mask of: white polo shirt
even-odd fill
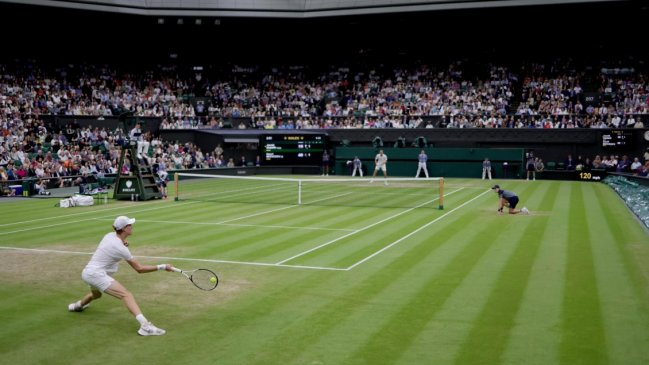
[[[128,248],[123,244],[122,240],[118,237],[116,232],[112,232],[105,235],[99,244],[99,246],[86,266],[84,270],[96,272],[105,272],[111,275],[118,271],[118,265],[121,260],[131,260],[133,257]]]
[[[386,165],[388,159],[387,155],[383,154],[384,155],[378,154],[375,157],[375,161],[377,169],[378,168],[380,168]]]

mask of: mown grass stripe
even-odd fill
[[[529,276],[506,348],[502,356],[501,364],[545,365],[557,363],[560,339],[557,329],[560,323],[566,250],[567,223],[559,212],[569,211],[570,200],[564,198],[570,194],[570,183],[551,187],[546,184],[543,191],[534,191],[528,202],[535,225],[538,218],[545,220],[543,233],[538,236],[529,238],[538,240],[538,251],[535,259],[531,266]]]
[[[607,341],[610,362],[615,364],[615,359],[625,358],[625,364],[649,364],[649,323],[648,307],[645,295],[636,290],[634,278],[637,274],[637,270],[630,261],[625,258],[625,248],[643,241],[647,242],[639,236],[640,241],[628,242],[621,238],[626,236],[623,231],[624,220],[632,220],[631,214],[608,186],[601,184],[590,186],[585,197],[585,206],[587,211],[600,213],[589,215],[589,225],[593,239],[593,252]],[[644,341],[648,346],[637,346],[633,341]]]
[[[446,280],[456,281],[456,277],[447,278],[447,272],[468,272],[471,268],[470,261],[477,261],[486,248],[469,246],[480,238],[480,232],[466,232],[452,228],[447,230],[429,229],[436,232],[436,241],[425,240],[426,234],[414,239],[418,242],[415,246],[402,247],[394,257],[386,257],[378,260],[387,265],[377,272],[375,265],[368,265],[361,268],[364,273],[361,277],[361,281],[353,285],[347,285],[341,300],[330,304],[303,321],[319,335],[311,339],[309,347],[298,347],[278,360],[287,364],[289,359],[299,354],[298,359],[314,359],[314,353],[320,353],[330,344],[335,343],[341,350],[334,354],[327,355],[326,359],[332,363],[349,364],[366,363],[389,363],[391,359],[385,357],[386,352],[399,356],[399,349],[409,348],[408,342],[411,333],[416,333],[420,322],[425,319],[427,313],[434,312],[448,294],[453,291],[454,285],[447,285]],[[433,253],[442,245],[448,245],[448,254],[453,265],[444,265],[446,260],[440,260],[440,266],[431,266],[430,260],[436,259]],[[269,346],[286,341],[297,333],[303,332],[304,328],[297,326],[280,338],[274,340]],[[396,330],[384,330],[380,328],[387,320],[394,324],[401,323]],[[461,244],[449,237],[470,233],[471,238],[461,240]],[[379,317],[374,316],[377,304],[384,314]],[[373,348],[372,342],[383,349],[380,356]],[[399,293],[399,301],[388,299],[394,297],[395,293]],[[395,314],[386,317],[385,311]],[[350,278],[352,283],[358,280]],[[335,318],[334,322],[326,318]],[[432,272],[437,275],[426,274]]]
[[[520,221],[518,228],[509,230],[507,239],[518,235],[516,245],[512,253],[508,258],[494,285],[485,304],[473,324],[471,331],[459,351],[454,364],[495,364],[500,363],[511,335],[519,309],[521,308],[533,265],[537,257],[540,245],[539,237],[547,230],[548,216],[522,216],[526,221]],[[546,203],[539,207],[541,209],[556,197],[557,191],[546,192],[543,199]],[[489,343],[484,342],[485,337],[490,339]],[[514,231],[522,230],[520,236]]]
[[[465,272],[456,282],[452,292],[443,305],[428,322],[426,327],[419,336],[431,346],[445,350],[436,352],[435,364],[453,364],[469,334],[473,324],[492,290],[499,274],[514,247],[520,233],[512,233],[511,229],[520,226],[522,217],[510,216],[498,216],[493,209],[488,212],[480,212],[478,216],[482,224],[472,228],[480,234],[471,244],[474,250],[485,250],[478,261],[465,263]],[[463,216],[460,220],[466,228],[468,223],[476,220],[475,213],[468,216]],[[484,226],[498,226],[498,230],[482,230]],[[407,364],[403,359],[400,363]],[[453,275],[451,271],[447,274]]]
[[[314,246],[327,237],[334,238],[347,232],[328,231],[316,232],[321,236],[316,236],[313,231],[303,230],[271,229],[267,227],[237,227],[221,226],[219,227],[210,227],[209,230],[215,234],[210,241],[219,248],[213,252],[227,253],[229,258],[235,258],[239,260],[256,260],[265,261],[284,258]],[[310,214],[294,215],[302,220],[296,224],[306,224],[310,221],[316,221],[326,226],[331,226],[330,221],[338,221],[338,214],[329,214],[325,216],[318,216],[314,210],[306,210]],[[350,219],[358,216],[352,211],[346,214]],[[281,224],[264,218],[267,224]],[[287,222],[275,216],[284,224],[294,222]]]
[[[153,341],[136,337],[137,323],[116,299],[105,297],[83,313],[68,313],[64,305],[88,291],[78,274],[89,256],[0,250],[0,292],[11,301],[0,304],[8,330],[0,333],[0,352],[7,363],[98,363],[164,363],[172,359],[187,363],[252,364],[453,364],[458,351],[492,301],[490,297],[500,284],[499,278],[517,246],[516,239],[526,226],[524,217],[496,216],[494,195],[490,192],[471,209],[444,219],[350,271],[308,271],[296,268],[257,267],[233,262],[217,266],[222,285],[212,293],[199,292],[183,278],[171,273],[136,274],[127,265],[118,272],[118,278],[136,295],[147,317],[169,332]],[[569,362],[563,356],[564,296],[568,251],[577,236],[569,236],[574,209],[587,209],[590,248],[605,340],[606,361],[612,364],[645,364],[647,349],[647,306],[649,302],[647,237],[624,207],[594,184],[585,187],[582,206],[570,208],[570,190],[585,183],[545,181],[528,182],[511,180],[501,184],[521,194],[523,203],[552,227],[538,237],[541,242],[502,355],[486,357],[502,364],[550,365]],[[132,253],[154,256],[216,257],[220,243],[227,243],[229,233],[245,232],[248,228],[207,230],[190,236],[183,224],[166,225],[145,220],[215,221],[234,211],[251,215],[271,205],[233,204],[230,211],[225,204],[193,204],[170,202],[115,202],[116,212],[79,208],[67,210],[52,207],[50,202],[30,200],[12,208],[8,199],[1,220],[17,227],[36,227],[48,222],[65,223],[52,229],[40,229],[41,237],[29,235],[28,245],[67,251],[51,238],[71,240],[70,232],[82,234],[75,245],[90,253],[117,214],[133,215],[140,221],[132,238]],[[332,206],[290,208],[268,217],[259,216],[242,221],[284,224],[286,217],[318,226],[317,212],[324,218],[354,210],[359,218],[328,220],[328,226],[340,224],[350,228],[385,215],[390,210]],[[396,219],[382,232],[366,232],[346,244],[355,246],[405,235],[414,227]],[[443,213],[462,203],[463,192],[447,197],[445,211],[419,209],[408,214],[413,223]],[[309,257],[314,263],[337,262],[355,251],[340,246]],[[469,246],[489,246],[477,261],[449,267],[449,263]],[[486,190],[495,182],[459,179],[448,184],[464,187],[474,195]],[[276,246],[280,254],[301,247],[302,234],[284,236],[288,247]],[[21,234],[0,236],[3,246],[23,246]],[[558,189],[559,198],[550,209],[545,207],[546,192],[541,188]],[[83,230],[76,230],[75,219],[57,216],[81,212]],[[125,337],[137,345],[138,352],[121,351]],[[98,350],[70,358],[73,348],[93,348]],[[485,345],[502,346],[502,338],[484,338]],[[192,241],[218,237],[214,247]],[[254,242],[243,242],[242,250],[256,249]],[[19,221],[46,218],[33,226]],[[311,240],[317,243],[320,232],[315,232]],[[603,199],[602,203],[589,203],[590,199]],[[574,254],[572,264],[583,259]],[[229,252],[239,257],[245,252]],[[191,225],[196,232],[203,226]],[[270,250],[261,256],[275,255]]]
[[[351,269],[376,255],[380,254],[394,245],[434,223],[448,214],[437,210],[420,209],[415,207],[406,209],[397,210],[390,216],[381,219],[377,219],[355,232],[351,232],[333,240],[326,242],[312,250],[290,258],[289,260],[312,265],[312,261],[317,261],[322,257],[333,257],[328,265],[339,267],[347,267]],[[362,244],[349,245],[345,242],[353,242],[362,239]],[[475,197],[465,202],[457,208],[471,202]],[[395,226],[399,226],[399,230],[391,229]],[[336,254],[340,251],[344,251],[344,255]]]
[[[420,278],[408,278],[417,282],[418,289],[398,303],[398,310],[378,327],[373,330],[373,334],[368,338],[366,343],[345,360],[344,363],[395,363],[407,353],[409,357],[422,357],[430,348],[430,344],[416,345],[416,340],[423,333],[427,331],[427,327],[432,323],[441,310],[445,307],[459,285],[470,273],[491,247],[482,241],[487,233],[483,231],[477,231],[473,237],[468,241],[461,252],[449,260],[446,265],[426,275],[424,269],[420,268],[426,263],[419,265]],[[440,363],[440,358],[434,355],[428,359],[429,363]],[[439,331],[436,336],[444,336],[443,331]],[[402,279],[399,285],[408,285]],[[412,254],[418,254],[418,250],[414,250]],[[382,352],[383,356],[376,356]]]
[[[312,265],[314,262],[318,262],[323,259],[327,260],[328,265],[339,267],[347,267],[385,248],[390,244],[403,237],[405,232],[413,232],[417,229],[430,222],[431,216],[406,214],[405,216],[396,216],[383,223],[378,224],[378,220],[372,223],[372,225],[360,230],[339,236],[322,244],[327,246],[321,246],[314,250],[298,257],[294,257],[286,263],[295,263]],[[391,229],[395,226],[400,226],[399,230]]]
[[[593,253],[590,225],[584,199],[584,184],[574,185],[570,196],[571,202],[571,209],[567,218],[569,222],[566,250],[566,264],[562,310],[560,357],[561,363],[567,365],[595,365],[608,363],[607,345],[604,330],[604,326]]]
[[[338,302],[341,298],[323,296],[315,301],[313,296],[321,292],[331,292],[342,279],[341,274],[318,274],[274,272],[266,276],[265,281],[254,283],[258,287],[251,297],[234,303],[223,310],[212,313],[195,313],[199,317],[204,316],[198,328],[186,328],[194,333],[199,332],[209,333],[211,343],[222,349],[223,353],[218,360],[233,364],[263,364],[268,362],[279,363],[284,353],[296,347],[302,348],[306,340],[312,335],[317,338],[318,334],[308,330],[301,336],[293,337],[288,341],[275,341],[284,329],[295,325],[307,327],[311,325],[306,318],[323,308]],[[326,318],[330,321],[336,321],[336,315]],[[269,343],[277,344],[267,349]],[[245,338],[245,343],[239,340]],[[209,353],[214,354],[213,348]],[[215,360],[211,357],[208,362]]]

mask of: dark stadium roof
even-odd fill
[[[40,62],[57,63],[79,63],[83,61],[111,64],[146,65],[148,70],[172,62],[177,65],[225,67],[261,64],[340,65],[397,61],[401,64],[433,57],[441,63],[466,59],[499,62],[499,58],[534,59],[545,57],[575,56],[581,59],[595,59],[603,55],[628,56],[644,59],[642,42],[647,16],[647,0],[611,1],[587,0],[414,1],[402,0],[323,0],[318,2],[305,0],[119,0],[54,1],[49,0],[0,0],[0,30],[5,34],[0,64],[31,57]],[[292,7],[290,12],[276,10],[279,6]],[[92,38],[89,42],[80,36],[87,34]],[[209,8],[209,4],[219,4],[219,9]],[[262,9],[258,4],[269,4]]]
[[[345,1],[323,0],[276,0],[254,1],[230,0],[203,0],[199,1],[177,0],[95,0],[80,1],[60,0],[0,0],[0,2],[65,8],[81,10],[87,10],[151,16],[228,17],[306,18],[410,12],[416,12],[440,10],[490,8],[568,4],[628,2],[630,0],[494,0],[490,1],[480,0],[352,0]]]

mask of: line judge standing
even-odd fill
[[[360,177],[363,177],[362,163],[358,156],[355,156],[352,162],[353,166],[353,168],[352,177],[356,176],[356,172],[358,171],[360,175]]]
[[[486,157],[483,162],[482,167],[482,179],[484,180],[487,175],[488,177],[489,178],[487,179],[492,180],[491,168],[491,164],[490,160]]]
[[[418,178],[422,169],[424,171],[426,178],[429,178],[429,176],[427,168],[427,163],[428,157],[423,148],[418,156],[418,167],[417,172],[415,178]]]

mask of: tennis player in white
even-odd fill
[[[385,155],[383,150],[381,149],[377,155],[375,157],[375,169],[373,173],[372,178],[370,181],[370,184],[374,182],[373,178],[376,177],[378,170],[382,170],[384,176],[387,180],[387,162],[388,158],[387,155]],[[384,181],[385,185],[389,185],[387,181]]]
[[[118,270],[118,265],[121,260],[125,260],[131,267],[139,273],[146,273],[161,270],[172,271],[172,266],[168,264],[152,265],[142,265],[133,257],[128,248],[127,237],[131,235],[135,219],[124,216],[118,216],[113,223],[114,232],[110,232],[104,236],[92,257],[82,272],[82,280],[90,285],[90,293],[86,294],[82,299],[68,306],[68,310],[72,312],[81,312],[89,306],[90,302],[101,297],[102,293],[106,293],[123,301],[126,306],[140,324],[138,334],[143,336],[164,335],[166,331],[155,326],[144,317],[132,293],[127,290],[124,286],[112,277]]]

